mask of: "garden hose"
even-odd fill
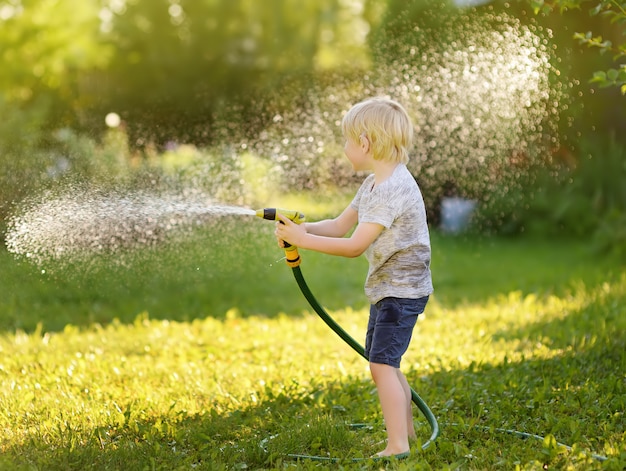
[[[310,290],[302,274],[300,267],[301,260],[296,247],[285,242],[284,247],[287,265],[291,267],[295,278],[301,291],[311,306],[322,320],[343,340],[354,350],[361,356],[366,359],[364,347],[355,340],[331,317],[319,303]],[[421,446],[423,450],[429,447],[437,438],[439,434],[439,425],[434,415],[428,406],[415,390],[410,388],[412,401],[424,415],[430,426],[432,431],[430,438]],[[272,208],[266,208],[255,212],[257,216],[268,220],[278,220],[277,214],[281,214],[298,224],[305,222],[305,215],[297,211]],[[327,460],[335,461],[335,459],[308,455],[288,455],[292,458]],[[358,458],[354,460],[362,460]]]
[[[295,266],[290,265],[292,269],[294,276],[303,294],[311,306],[322,320],[341,338],[360,355],[365,359],[364,348],[356,341],[343,329],[337,323],[324,309],[318,302],[310,290],[303,276],[298,262]],[[431,427],[432,433],[430,437],[422,446],[423,451],[427,448],[438,438],[439,432],[439,426],[436,418],[424,400],[411,388],[412,401],[419,409],[425,417]],[[522,439],[533,438],[543,441],[546,439],[542,436],[510,429],[487,427],[489,426],[475,426],[473,427],[485,431],[492,431],[510,434]],[[296,459],[304,459],[330,461],[346,461],[333,458],[307,455],[302,455],[290,454],[289,457]],[[598,461],[606,461],[608,457],[592,453],[589,456]],[[558,446],[563,447],[571,452],[573,447],[557,442]],[[347,461],[360,461],[365,460],[360,458],[355,458]]]
[[[354,350],[361,356],[366,359],[364,348],[347,333],[325,310],[316,299],[309,288],[302,274],[299,263],[296,266],[290,265],[295,278],[301,291],[311,306],[322,320],[343,340]],[[439,434],[439,426],[436,418],[428,406],[415,390],[411,389],[411,395],[412,401],[419,409],[423,414],[431,427],[432,432],[430,438],[420,447],[424,450],[430,446],[437,438]],[[293,455],[288,455],[293,458],[312,459],[319,459],[322,457],[317,457],[306,455]],[[326,460],[334,460],[331,458],[322,458]],[[360,461],[362,459],[355,459]]]
[[[287,265],[291,268],[295,278],[302,293],[310,305],[322,320],[343,340],[355,351],[361,356],[366,359],[364,347],[355,340],[331,317],[319,303],[310,290],[302,274],[300,267],[301,260],[297,248],[285,242],[284,247]],[[424,450],[434,443],[439,435],[439,426],[436,418],[428,406],[415,390],[410,388],[412,401],[422,413],[431,427],[431,437],[420,447]],[[282,214],[298,224],[305,221],[305,215],[296,211],[271,208],[256,211],[256,216],[270,220],[278,220],[277,214]],[[333,462],[350,461],[354,462],[381,459],[393,459],[393,457],[369,458],[358,458],[346,459],[300,454],[289,454],[288,457],[295,459],[303,459]],[[495,428],[484,426],[473,426],[475,428],[487,431],[494,431],[511,434],[523,439],[535,438],[544,442],[545,438],[539,435],[509,429]],[[607,457],[591,453],[590,456],[597,461],[606,461]],[[573,447],[557,442],[557,445],[571,451]]]

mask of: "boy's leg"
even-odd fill
[[[413,420],[412,401],[411,389],[406,378],[400,369],[396,369],[396,372],[402,385],[405,395],[406,411],[407,431],[407,435],[409,440],[413,440],[417,438],[416,434]]]
[[[381,405],[387,431],[388,438],[387,447],[381,452],[377,454],[380,456],[388,456],[407,452],[410,449],[408,440],[406,392],[398,374],[398,369],[389,365],[377,363],[370,363],[370,368],[373,379],[376,385]]]
[[[411,391],[406,379],[399,369],[401,357],[407,350],[418,315],[423,312],[428,296],[417,300],[407,300],[395,298],[386,298],[371,306],[367,332],[365,353],[370,362],[370,369],[377,388],[388,435],[387,447],[377,455],[386,456],[409,452],[409,440],[416,437],[412,418]]]

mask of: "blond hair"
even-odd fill
[[[402,163],[406,164],[409,160],[408,151],[412,145],[413,127],[410,119],[404,107],[395,101],[384,97],[376,97],[361,102],[353,106],[342,119],[342,131],[345,138],[358,143],[362,136],[368,139],[373,158],[378,160]]]

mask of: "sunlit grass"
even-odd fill
[[[6,464],[40,463],[45,469],[80,469],[92,462],[97,469],[115,469],[121,462],[136,470],[153,461],[162,470],[195,464],[197,469],[215,469],[213,465],[261,467],[279,467],[287,452],[356,457],[374,453],[376,439],[384,438],[376,396],[368,377],[367,365],[313,315],[239,318],[233,311],[221,321],[209,317],[188,322],[152,320],[145,314],[128,325],[117,322],[80,329],[70,326],[59,332],[7,333],[0,338],[1,402],[0,425],[4,431],[0,447]],[[536,434],[556,436],[558,440],[598,453],[623,454],[624,354],[626,322],[620,302],[626,297],[626,277],[595,287],[580,286],[565,297],[512,294],[465,307],[447,308],[435,301],[417,327],[414,341],[403,366],[413,385],[432,408],[443,427],[438,450],[416,455],[409,462],[437,467],[454,464],[468,469],[513,468],[516,461],[532,469],[533,462],[587,469],[597,464],[587,456],[546,449],[541,442],[527,442],[515,437],[473,429],[469,425],[512,428]],[[331,312],[354,337],[360,338],[366,311],[349,309]],[[344,423],[371,422],[374,431],[350,430]],[[419,418],[421,440],[429,436],[427,423]]]

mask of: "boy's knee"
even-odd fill
[[[369,365],[371,374],[375,382],[379,379],[383,379],[386,377],[396,377],[397,375],[396,370],[398,369],[393,366],[386,364],[382,363],[370,362]]]

